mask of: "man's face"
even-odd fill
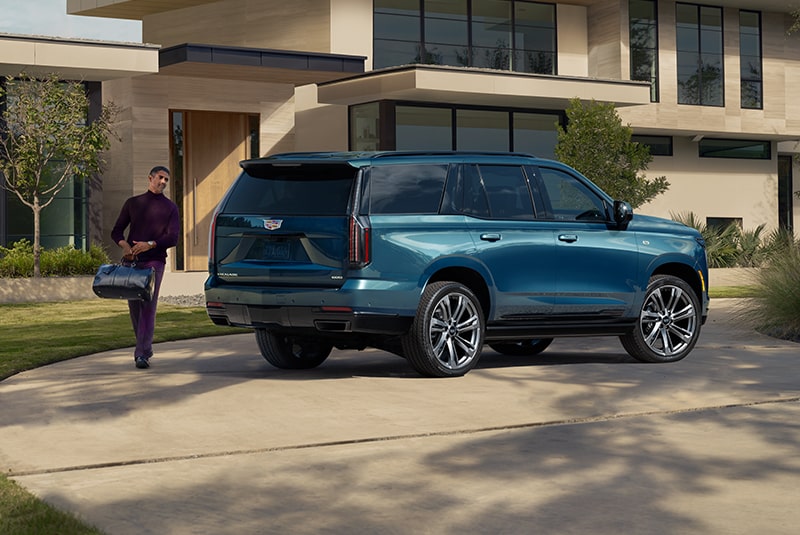
[[[164,171],[159,171],[154,174],[149,175],[149,190],[153,193],[158,194],[162,194],[167,186],[170,177],[168,173]]]

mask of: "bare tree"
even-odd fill
[[[34,222],[34,277],[40,277],[41,232],[40,223],[42,210],[52,203],[60,191],[72,180],[83,180],[100,171],[103,165],[102,152],[108,149],[113,132],[112,124],[119,110],[112,104],[104,105],[98,117],[89,123],[87,119],[89,101],[82,82],[62,81],[55,74],[38,80],[23,73],[17,77],[7,77],[5,86],[0,88],[0,97],[6,101],[0,124],[0,171],[4,177],[0,183],[4,189],[15,194],[21,202],[32,210]]]

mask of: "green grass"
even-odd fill
[[[133,347],[135,343],[126,301],[98,300],[86,301],[0,305],[0,380],[20,372],[67,359],[118,348]],[[101,534],[102,532],[81,522],[74,516],[56,509],[32,495],[2,474],[5,470],[0,467],[0,534],[7,535],[51,534],[68,535]],[[181,307],[159,303],[154,342],[230,334],[249,331],[213,325],[203,307]]]
[[[711,287],[709,290],[709,297],[713,299],[716,298],[744,298],[759,297],[759,289],[755,286],[725,286],[721,287]]]
[[[61,511],[38,499],[13,481],[0,474],[0,533],[7,535],[41,535],[45,534],[78,535],[103,534],[99,530],[80,521],[77,517]]]
[[[133,347],[135,343],[126,301],[122,300],[97,300],[85,301],[0,305],[0,380],[19,372],[62,360],[118,348]],[[213,325],[203,307],[182,307],[159,303],[154,342],[230,334],[247,331]]]

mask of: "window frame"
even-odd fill
[[[763,53],[763,37],[761,12],[752,10],[739,10],[739,47],[740,69],[740,106],[744,109],[763,109],[764,99]],[[758,40],[758,48],[757,55],[744,54],[743,45],[743,36],[746,35],[742,30],[742,17],[744,14],[755,15],[757,19],[756,35]],[[743,72],[744,68],[744,57],[757,59],[758,63],[758,74],[751,77],[745,77]],[[758,102],[755,104],[746,104],[745,86],[754,83],[758,85]]]
[[[724,11],[721,6],[715,6],[682,2],[675,2],[676,15],[675,19],[676,30],[677,94],[679,105],[693,105],[702,106],[725,107],[725,74]],[[696,101],[689,101],[686,97],[687,92],[681,89],[683,83],[681,71],[682,56],[689,55],[695,56],[698,62],[692,75],[686,80],[696,77],[697,90]],[[706,83],[703,68],[705,64],[702,58],[713,56],[718,59],[719,71],[715,78],[714,86],[719,92],[719,98],[717,103],[713,95],[703,96],[709,92],[704,88],[712,86]],[[696,12],[696,22],[691,28],[695,34],[688,45],[681,42],[682,29],[679,10],[690,7],[694,8]],[[703,24],[704,10],[713,10],[718,14],[719,30],[704,29]],[[707,37],[711,31],[719,35],[719,53],[710,52]],[[707,43],[704,48],[703,42]]]
[[[659,31],[658,0],[629,0],[628,4],[629,38],[629,64],[631,76],[631,80],[649,81],[651,86],[650,97],[651,102],[660,102],[659,49]],[[653,41],[653,47],[635,47],[632,38],[634,26],[634,20],[631,14],[631,3],[635,1],[652,3],[653,9],[653,18],[645,23],[640,22],[636,25],[643,26],[648,26],[652,32],[651,36]],[[650,79],[646,80],[633,77],[633,73],[637,70],[634,65],[635,53],[636,50],[649,51],[652,55],[652,62],[651,67],[652,71]]]
[[[445,37],[435,42],[426,37],[427,20],[433,20],[445,25],[447,20],[458,21],[457,17],[450,19],[446,17],[426,15],[424,0],[419,0],[419,7],[413,12],[392,14],[384,12],[377,2],[373,2],[373,31],[372,46],[373,69],[385,68],[412,63],[433,64],[482,68],[486,65],[477,65],[476,54],[478,50],[491,52],[494,48],[477,45],[474,26],[481,23],[474,15],[476,4],[479,0],[466,0],[466,33],[467,42],[460,45],[450,42]],[[532,0],[507,0],[509,7],[508,19],[510,40],[505,51],[505,59],[498,58],[504,66],[500,69],[514,72],[529,72],[554,75],[558,75],[558,38],[557,7],[555,3]],[[417,18],[418,26],[411,38],[402,39],[395,35],[384,36],[380,34],[378,20],[382,17],[398,17]],[[551,50],[538,50],[534,48],[518,48],[518,29],[548,28]],[[519,8],[526,5],[536,5],[549,10],[548,22],[542,20],[518,22]],[[398,52],[387,47],[384,51],[379,45],[392,43],[398,45],[403,44],[411,49],[416,49],[416,56],[400,63],[385,60],[383,56]],[[540,59],[542,54],[549,55],[546,62],[541,60],[538,64],[545,65],[550,69],[534,70],[516,68],[518,57],[520,65],[524,65],[524,59],[528,53],[535,53]],[[440,46],[448,47],[451,52],[461,45],[464,56],[457,61],[443,61],[443,53],[436,48]]]

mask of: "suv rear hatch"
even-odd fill
[[[212,229],[209,269],[219,283],[268,285],[294,287],[337,287],[341,285],[349,262],[351,212],[350,208],[359,170],[346,162],[319,162],[250,160],[242,163],[243,171],[220,204]]]

